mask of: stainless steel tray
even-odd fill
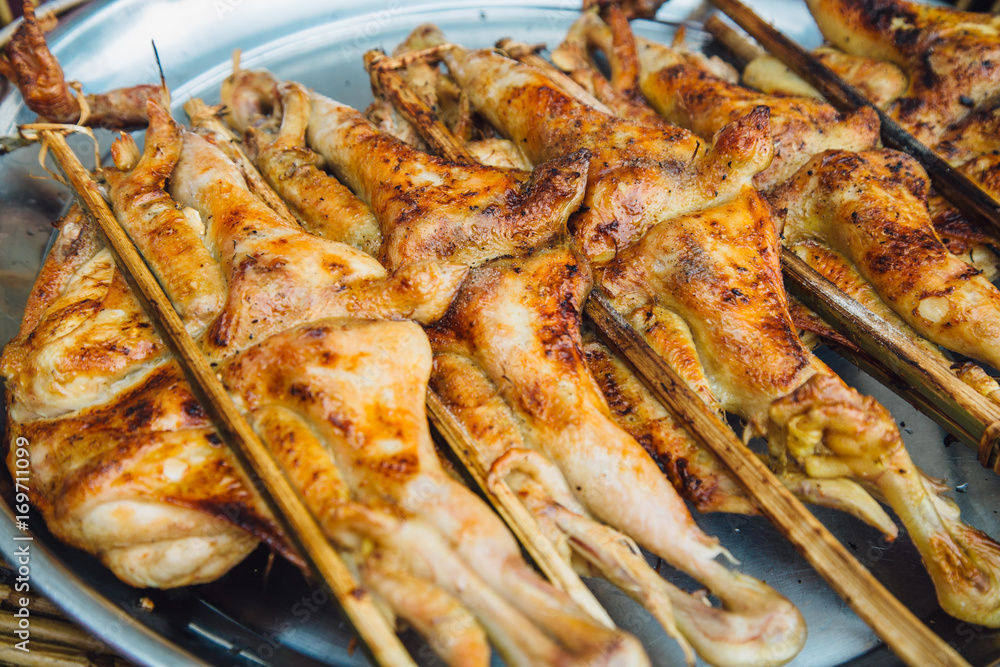
[[[264,67],[362,109],[371,98],[361,60],[364,50],[379,46],[391,48],[420,22],[437,22],[451,39],[471,46],[487,46],[506,35],[530,42],[557,43],[578,12],[578,0],[494,1],[472,9],[459,0],[340,2],[249,0],[107,0],[78,11],[51,36],[51,45],[70,79],[80,80],[91,92],[156,80],[157,72],[150,42],[155,39],[177,107],[193,95],[217,101],[219,83],[229,71],[232,49],[242,48],[244,67]],[[279,558],[267,574],[268,554],[261,549],[219,582],[177,591],[140,591],[123,585],[90,556],[58,543],[45,530],[40,516],[34,516],[30,581],[98,637],[138,663],[153,665],[362,665],[365,659],[349,648],[349,636],[328,599]],[[768,582],[799,605],[810,627],[807,646],[792,664],[802,666],[897,664],[895,658],[764,519],[727,515],[696,516],[698,523],[742,561],[741,570]],[[0,159],[0,345],[15,334],[30,287],[51,235],[51,223],[69,200],[69,193],[38,168],[36,150],[25,150]],[[844,514],[818,509],[816,514],[888,588],[976,665],[992,664],[1000,658],[1000,632],[952,620],[941,612],[917,554],[906,536],[889,545],[873,530]],[[898,420],[914,460],[931,474],[946,477],[963,491],[954,494],[967,521],[995,536],[1000,535],[1000,478],[979,466],[974,454],[882,386],[832,354],[823,356],[848,382],[881,400]],[[607,583],[593,580],[592,587],[618,623],[639,636],[657,665],[681,664],[682,654],[643,610]],[[806,46],[818,45],[820,37],[803,3],[796,0],[758,0],[756,9]],[[16,125],[33,119],[16,94],[0,101],[0,133],[12,133]],[[703,10],[695,0],[674,0],[659,13],[660,21],[675,22],[701,17]],[[15,547],[13,518],[7,503],[0,503],[0,551],[10,558]],[[638,21],[636,31],[649,38],[668,40],[675,30],[670,25]],[[436,658],[415,636],[404,637],[422,664],[435,664]],[[688,587],[692,583],[663,567],[666,577]],[[90,153],[86,139],[78,139],[83,157]],[[153,601],[153,611],[144,611],[140,597]],[[104,149],[111,135],[99,133]]]

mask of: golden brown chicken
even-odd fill
[[[902,0],[807,0],[807,4],[826,39],[847,53],[894,62],[907,74],[909,83],[906,93],[889,107],[889,113],[918,139],[929,146],[935,145],[950,126],[964,118],[975,108],[995,102],[995,92],[1000,77],[1000,18],[989,14],[974,13]]]
[[[722,547],[697,529],[683,504],[642,446],[614,424],[584,358],[580,336],[580,311],[591,281],[587,264],[565,244],[565,221],[578,207],[585,191],[588,153],[581,150],[538,167],[525,183],[526,174],[475,165],[457,165],[426,155],[381,133],[356,111],[314,94],[308,142],[377,214],[389,240],[384,254],[390,267],[435,257],[466,262],[474,268],[446,317],[428,329],[436,355],[432,386],[469,432],[477,436],[478,455],[493,479],[509,482],[548,533],[585,572],[600,574],[629,592],[654,613],[668,631],[686,641],[713,664],[787,660],[799,650],[803,637],[800,616],[785,599],[760,583],[729,571],[714,561]],[[725,608],[715,610],[663,581],[629,545],[633,539],[692,575],[720,597]],[[561,192],[559,199],[538,199],[545,192]]]
[[[596,177],[588,184],[588,205],[612,210],[607,200],[631,200],[629,233],[611,261],[597,256],[598,278],[624,316],[697,392],[748,420],[755,431],[768,436],[774,466],[793,465],[811,478],[855,480],[873,488],[887,499],[906,524],[936,584],[942,605],[958,617],[994,624],[999,622],[1000,550],[990,539],[960,524],[909,459],[894,423],[882,406],[848,388],[806,350],[797,337],[788,312],[780,272],[778,239],[767,203],[745,186],[721,204],[713,202],[701,211],[661,218],[631,179],[619,177],[611,198]],[[558,155],[574,147],[564,127],[573,127],[576,145],[596,140],[601,123],[566,122],[575,116],[592,118],[600,114],[558,94],[539,72],[489,52],[453,48],[445,57],[450,72],[469,93],[472,102],[508,137],[520,143],[531,160]],[[605,140],[601,165],[645,165],[650,145],[637,142],[623,146]],[[939,557],[943,544],[961,560],[942,567]],[[588,229],[576,221],[577,236]],[[655,136],[656,129],[646,128],[645,136]]]
[[[684,52],[646,40],[636,40],[636,50],[615,53],[614,34],[629,32],[627,21],[616,20],[614,31],[594,13],[584,13],[570,30],[569,44],[584,42],[614,56],[611,60],[638,60],[629,67],[619,67],[621,77],[631,76],[634,85],[653,108],[674,125],[685,128],[706,141],[714,141],[722,128],[760,106],[770,108],[770,128],[774,143],[774,156],[770,166],[755,177],[754,185],[767,191],[785,180],[813,155],[829,148],[864,150],[876,146],[879,136],[878,116],[866,107],[850,114],[842,114],[826,103],[809,98],[765,95],[736,85],[718,77]],[[559,64],[566,52],[561,47],[554,57]],[[619,43],[628,38],[619,36]]]
[[[449,665],[486,665],[490,658],[487,636],[511,664],[645,664],[641,648],[632,637],[596,622],[526,566],[511,535],[481,501],[445,473],[433,449],[424,410],[424,395],[432,360],[426,336],[408,317],[427,323],[443,315],[468,268],[445,262],[414,262],[390,276],[373,258],[348,246],[308,235],[267,207],[248,189],[235,165],[201,137],[183,131],[152,103],[146,149],[140,157],[129,140],[120,141],[113,152],[118,169],[106,172],[120,221],[147,256],[226,383],[368,589],[425,635]],[[135,585],[175,586],[215,579],[241,560],[261,538],[284,550],[284,539],[251,490],[242,485],[208,420],[128,290],[89,224],[76,216],[67,219],[35,289],[22,332],[4,351],[2,369],[10,390],[9,423],[12,436],[29,438],[36,485],[32,498],[57,536],[100,557],[118,576]],[[163,189],[168,175],[172,199]]]
[[[888,306],[909,325],[899,329],[913,339],[919,338],[914,331],[943,347],[995,365],[1000,359],[993,349],[995,336],[989,334],[992,321],[1000,321],[1000,292],[968,264],[951,255],[936,234],[927,212],[928,181],[922,169],[904,155],[893,151],[853,153],[846,147],[809,159],[809,145],[804,145],[795,161],[809,160],[784,184],[773,183],[772,188],[782,192],[774,199],[787,216],[785,242],[791,247],[804,242],[823,244],[844,255],[853,267],[836,268],[831,255],[821,261],[818,251],[804,254],[815,267],[849,293],[862,293],[864,286],[849,284],[853,278],[874,288]],[[628,38],[617,34],[630,32],[628,24],[611,12],[612,26],[605,26],[593,15],[584,15],[571,30],[571,40],[580,40],[579,33],[593,36],[593,41],[611,49],[611,60],[637,60],[634,50],[608,47],[609,33],[620,43]],[[705,74],[702,79],[714,81],[716,107],[736,115],[742,108],[743,88]],[[769,105],[775,132],[787,132],[790,125],[780,120],[790,112],[786,102],[802,99],[758,94],[756,99]],[[676,119],[708,139],[724,128],[726,116],[722,112],[714,120],[701,115],[698,123],[681,114]],[[660,99],[666,88],[655,83],[665,79],[664,71],[639,73],[635,66],[629,74],[619,67],[619,76],[653,82],[644,89],[651,99]],[[837,147],[836,136],[822,138],[824,144]],[[651,45],[647,48],[665,52],[667,48]],[[879,313],[886,309],[868,301]],[[976,138],[969,136],[968,143],[977,144]],[[836,215],[831,211],[843,205]]]
[[[967,264],[949,253],[935,236],[925,205],[930,182],[914,159],[895,151],[860,152],[830,151],[818,155],[786,183],[775,190],[771,199],[789,247],[811,242],[825,244],[848,261],[902,319],[926,338],[952,350],[1000,368],[1000,291]]]

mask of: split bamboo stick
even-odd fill
[[[872,576],[820,522],[782,484],[759,458],[734,434],[615,310],[601,288],[596,286],[587,302],[586,312],[595,323],[602,337],[629,360],[652,392],[675,416],[690,434],[715,454],[730,470],[764,514],[845,601],[902,660],[913,667],[968,664],[955,650],[929,629]]]

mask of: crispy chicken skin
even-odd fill
[[[81,97],[86,107],[85,125],[110,129],[128,129],[142,127],[148,123],[145,101],[152,100],[169,107],[169,96],[163,85],[142,85],[114,90],[98,95],[77,93],[73,84],[68,84],[58,62],[48,49],[43,32],[35,16],[34,3],[25,0],[23,8],[23,22],[7,44],[0,59],[0,73],[19,89],[28,107],[44,121],[75,124],[80,122],[82,112]]]
[[[769,190],[789,177],[812,155],[829,148],[860,150],[874,147],[878,143],[879,127],[877,115],[866,107],[846,116],[824,102],[809,98],[766,95],[739,86],[722,79],[696,64],[685,54],[666,46],[645,40],[636,40],[638,67],[631,68],[645,99],[666,119],[708,141],[714,141],[724,127],[760,106],[770,108],[770,129],[774,142],[774,155],[770,167],[755,175],[754,185],[763,190]],[[630,32],[627,23],[616,22],[613,30],[593,13],[584,13],[570,31],[585,34],[587,42],[611,55],[614,49],[615,32]]]
[[[847,53],[893,62],[905,71],[910,81],[906,93],[889,107],[889,113],[921,141],[931,146],[938,142],[947,128],[967,115],[972,108],[994,101],[1000,76],[1000,18],[989,14],[964,12],[950,8],[929,6],[904,0],[807,0],[807,4],[827,40]]]
[[[664,130],[613,116],[585,105],[556,88],[540,71],[488,51],[471,51],[457,47],[444,54],[450,72],[465,89],[475,107],[520,148],[533,165],[586,147],[591,154],[587,191],[582,208],[571,221],[571,228],[587,259],[602,264],[638,238],[655,221],[730,198],[771,160],[771,145],[765,108],[754,109],[721,132],[710,151],[696,136],[679,128]]]
[[[1000,291],[969,265],[950,254],[935,235],[925,206],[929,179],[913,158],[891,150],[860,153],[829,151],[815,157],[794,177],[775,191],[771,199],[790,247],[806,241],[821,241],[847,258],[898,315],[924,337],[951,350],[1000,368]]]
[[[731,572],[714,561],[722,548],[697,528],[683,504],[646,451],[615,424],[585,361],[580,334],[581,308],[590,286],[589,265],[566,245],[565,223],[584,197],[589,152],[583,149],[538,166],[527,183],[505,170],[445,163],[382,134],[356,111],[314,94],[309,140],[337,174],[371,205],[390,241],[401,229],[413,233],[416,217],[436,238],[456,239],[447,243],[409,243],[403,252],[387,253],[391,265],[437,257],[471,263],[470,275],[445,317],[427,329],[436,355],[432,385],[445,403],[477,438],[477,455],[495,479],[508,481],[567,556],[590,564],[584,572],[601,574],[636,597],[653,612],[671,634],[690,644],[712,664],[783,662],[799,651],[803,637],[800,614],[783,598],[756,581]],[[632,538],[686,571],[723,598],[725,609],[713,609],[666,583],[627,546]],[[515,203],[513,215],[499,205],[491,212],[468,202],[485,194],[496,201]]]

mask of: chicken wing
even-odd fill
[[[768,165],[772,156],[766,108],[756,108],[722,132],[711,150],[693,134],[679,128],[664,130],[619,118],[584,105],[554,87],[541,72],[488,51],[468,51],[456,47],[443,55],[450,72],[468,92],[474,106],[509,138],[514,140],[533,165],[585,147],[591,154],[587,191],[582,209],[571,221],[571,227],[584,254],[593,262],[606,262],[658,220],[730,198],[759,171]]]

